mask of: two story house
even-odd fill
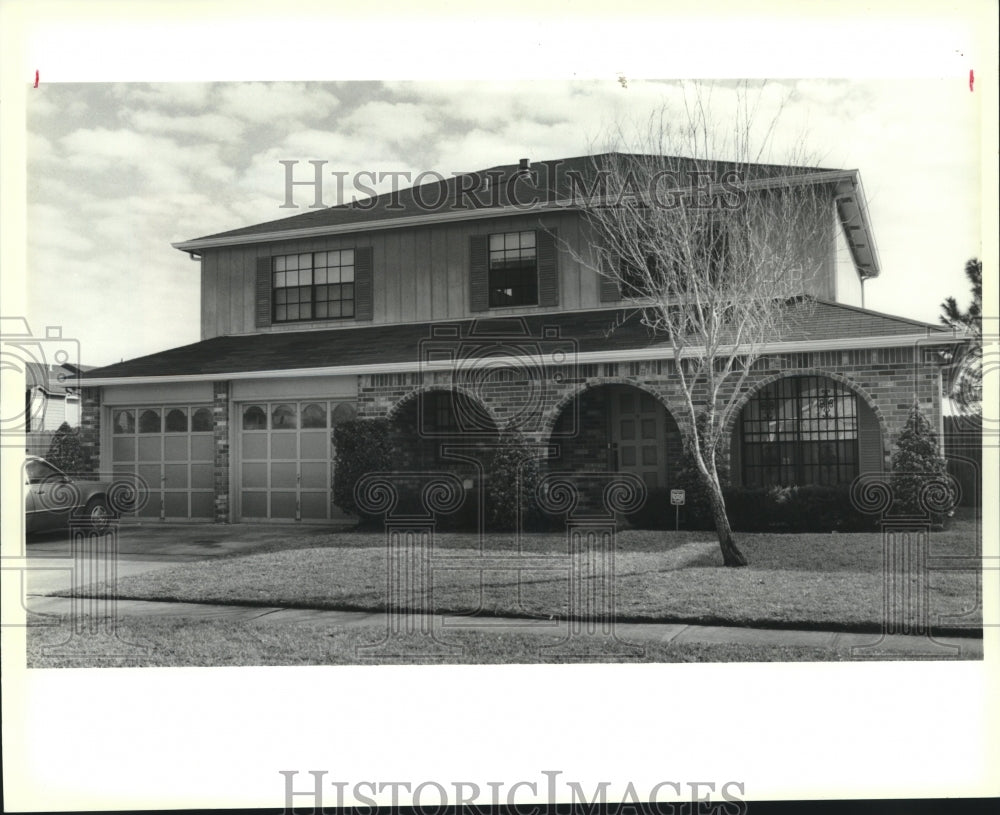
[[[502,428],[514,425],[560,470],[633,472],[653,488],[672,485],[687,427],[668,344],[645,327],[627,293],[589,259],[594,237],[580,202],[605,155],[497,167],[173,244],[201,264],[201,341],[93,370],[84,375],[83,434],[93,470],[138,474],[150,487],[150,501],[140,513],[150,518],[320,523],[344,517],[331,500],[333,470],[332,429],[352,418],[390,417],[413,442],[400,467],[442,467],[461,459],[461,443],[488,448]],[[744,174],[790,190],[809,186],[826,200],[826,239],[807,249],[820,259],[802,282],[800,305],[809,315],[774,340],[739,395],[741,410],[729,429],[730,477],[742,485],[848,483],[861,473],[882,471],[914,399],[940,424],[944,350],[958,338],[935,326],[846,304],[880,269],[858,172],[751,165]]]

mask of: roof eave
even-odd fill
[[[834,203],[850,251],[857,275],[862,282],[867,279],[878,277],[881,271],[877,248],[869,217],[866,199],[858,170],[845,171],[849,177],[839,182]]]

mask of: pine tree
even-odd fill
[[[966,310],[960,309],[954,297],[948,297],[941,305],[940,322],[944,325],[967,333],[971,339],[968,344],[957,348],[954,360],[954,372],[949,388],[949,397],[963,413],[976,416],[982,413],[982,262],[974,257],[965,263],[965,271],[972,293],[972,301]]]
[[[896,502],[895,511],[915,515],[922,515],[929,512],[925,502],[921,500],[921,492],[930,481],[946,475],[946,462],[940,450],[937,436],[915,400],[905,425],[896,442],[892,460],[892,480]],[[940,513],[932,513],[936,520],[940,520]]]
[[[46,459],[55,466],[67,473],[81,473],[84,468],[84,453],[78,429],[71,428],[67,422],[63,422],[58,429],[53,437],[46,455]]]

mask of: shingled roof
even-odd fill
[[[481,351],[485,347],[510,356],[530,356],[557,346],[567,353],[624,352],[661,349],[664,358],[670,355],[669,344],[642,324],[638,309],[617,309],[430,323],[380,325],[335,329],[222,336],[88,371],[82,375],[82,383],[135,378],[216,378],[260,372],[357,368],[359,372],[368,368],[419,363],[430,347],[456,347],[462,339]],[[825,301],[806,301],[797,304],[781,341],[790,342],[924,335],[947,341],[954,336],[951,331],[931,324]]]
[[[627,166],[629,162],[649,162],[680,177],[677,185],[694,187],[698,182],[694,172],[708,172],[719,179],[726,173],[734,172],[747,182],[807,175],[815,173],[843,173],[839,170],[772,164],[743,164],[678,157],[615,153],[605,153],[535,162],[530,168],[531,182],[526,180],[525,168],[518,164],[501,165],[369,197],[353,202],[308,211],[291,216],[209,235],[175,245],[181,248],[188,243],[320,227],[341,226],[397,219],[455,210],[463,211],[502,208],[536,200],[540,203],[580,199],[581,185],[587,190],[592,189],[599,170],[615,166]],[[324,190],[329,193],[336,187],[328,170],[324,170]],[[488,178],[490,188],[474,193],[462,193]],[[310,173],[312,167],[299,168],[299,173]]]

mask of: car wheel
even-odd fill
[[[83,512],[83,516],[89,523],[92,529],[97,532],[102,533],[106,532],[114,525],[116,518],[107,505],[105,498],[93,498],[88,503]]]

